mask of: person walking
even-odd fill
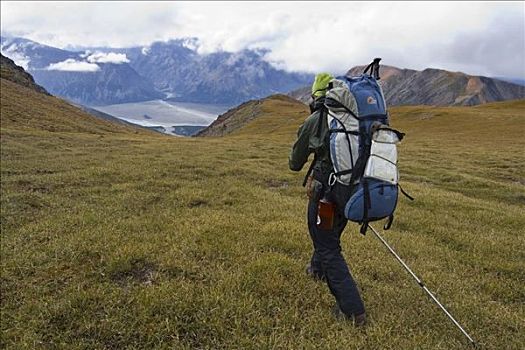
[[[348,198],[349,186],[342,185],[337,182],[332,186],[328,186],[328,179],[333,170],[330,154],[329,139],[330,135],[326,116],[328,111],[324,104],[326,92],[333,77],[327,73],[319,73],[315,78],[312,88],[312,95],[313,101],[310,105],[311,114],[300,127],[297,134],[297,139],[293,145],[289,158],[289,168],[293,171],[300,171],[308,160],[309,155],[314,153],[314,159],[303,183],[306,187],[308,198],[307,221],[309,233],[312,240],[314,249],[311,260],[306,269],[307,274],[317,280],[326,281],[330,291],[335,298],[336,303],[332,311],[335,317],[339,319],[352,320],[357,327],[366,324],[366,314],[364,305],[355,282],[341,253],[340,237],[348,221],[343,212],[345,203],[342,198]],[[328,226],[321,222],[319,207],[327,204],[330,209],[335,205],[334,212]]]

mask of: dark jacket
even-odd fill
[[[332,164],[330,159],[329,146],[329,134],[326,116],[327,112],[324,106],[324,97],[320,97],[314,101],[312,108],[313,112],[300,127],[297,134],[297,139],[292,148],[289,158],[289,166],[292,171],[300,171],[308,160],[309,155],[313,153],[316,155],[313,168],[315,176],[318,180],[322,181],[326,179],[332,170]],[[323,179],[319,178],[320,175]]]

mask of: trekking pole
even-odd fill
[[[433,294],[415,274],[408,266],[398,255],[376,230],[372,226],[368,224],[368,226],[373,232],[376,236],[388,249],[416,281],[422,288],[441,309],[448,317],[461,331],[468,339],[473,346],[477,348],[477,343],[473,339],[455,319],[448,311],[438,300]]]

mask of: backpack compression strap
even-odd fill
[[[371,200],[369,191],[368,182],[366,179],[362,179],[363,191],[363,219],[362,221],[363,223],[361,227],[360,232],[361,234],[365,235],[368,227],[368,211],[371,207]]]
[[[376,80],[380,80],[379,71],[379,63],[381,60],[381,58],[375,58],[372,63],[369,64],[365,69],[363,73],[363,74],[367,74],[367,73],[370,69],[370,75],[374,77]]]

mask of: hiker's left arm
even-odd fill
[[[298,130],[297,139],[292,148],[289,158],[289,168],[293,171],[300,171],[306,162],[311,151],[309,147],[310,140],[309,123],[305,122]]]

